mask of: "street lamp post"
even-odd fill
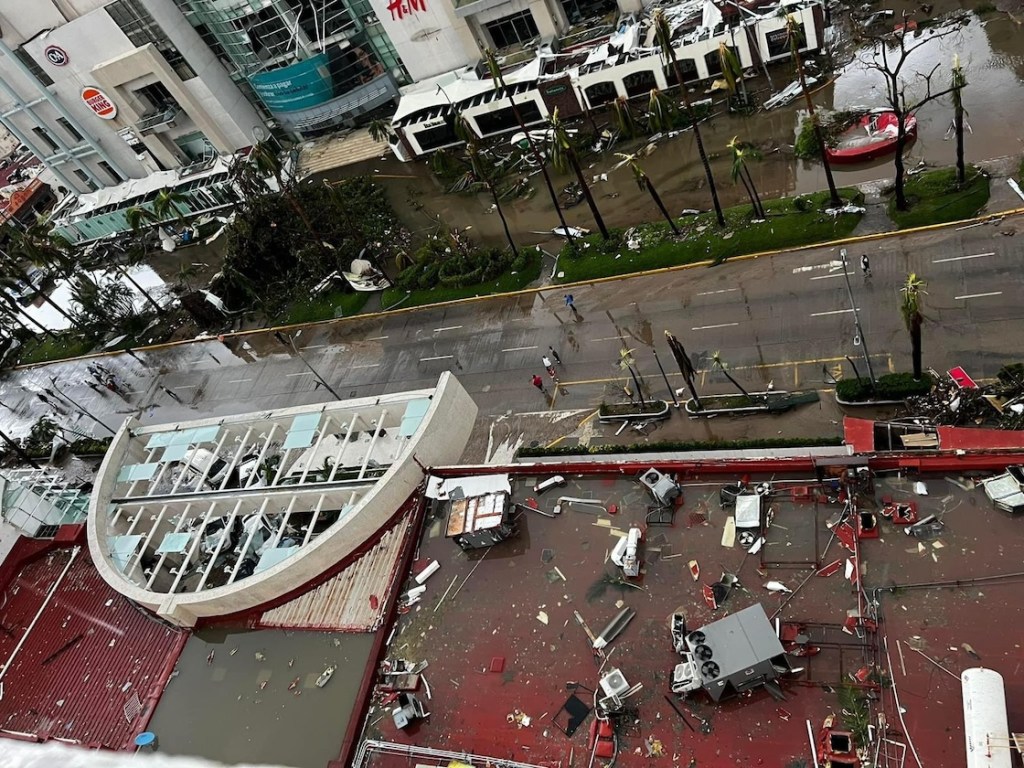
[[[877,384],[866,343],[866,339],[859,320],[859,312],[853,295],[852,288],[847,267],[847,252],[844,247],[840,252],[843,269],[843,273],[854,318],[857,335],[854,341],[855,345],[859,344],[862,348],[863,354],[867,368],[870,381],[873,390]]]
[[[323,386],[338,400],[343,399],[307,360],[303,357],[294,344],[292,337],[279,331],[274,331],[275,338],[283,345],[291,349],[296,356],[300,359],[311,373],[315,376],[319,383]]]

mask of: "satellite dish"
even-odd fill
[[[266,128],[262,125],[254,125],[251,132],[254,143],[260,143],[264,141],[268,138],[269,134]]]

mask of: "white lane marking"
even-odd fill
[[[302,348],[305,350],[309,350],[320,349],[325,348],[329,346],[328,344],[320,344],[318,345],[312,345]]]
[[[809,316],[814,317],[833,315],[847,313],[851,313],[855,310],[851,309],[843,309],[839,310],[835,310],[815,313],[813,313]]]
[[[385,340],[389,338],[389,336],[385,335],[381,336],[372,337],[365,339],[365,341],[370,341]]]
[[[527,346],[512,348],[507,348],[500,350],[503,352],[513,352],[531,350],[537,349],[538,348],[537,344],[532,346]]]
[[[364,364],[360,365],[356,365],[350,367],[356,369],[370,368],[379,367],[381,364]]]
[[[251,378],[241,378],[243,379],[230,380],[226,383],[239,383],[248,382],[252,380]]]
[[[696,296],[702,296],[722,294],[725,293],[739,291],[739,288],[731,288],[729,289],[725,289],[710,291],[701,292],[696,294]]]
[[[954,297],[957,300],[963,300],[975,298],[979,298],[997,296],[1002,295],[1003,291],[995,291],[997,292],[992,292],[973,294],[963,295]]]
[[[444,331],[461,329],[464,326],[460,325],[452,326],[438,328],[434,329],[434,333],[444,332]]]
[[[694,327],[690,329],[694,331],[713,329],[729,327],[738,326],[739,324],[737,321],[732,323],[728,323]]]
[[[420,362],[433,361],[437,360],[452,359],[454,355],[445,355],[439,356],[420,358]]]
[[[301,376],[312,375],[312,371],[305,371],[307,372],[302,372],[286,374],[287,377],[294,377]]]
[[[794,274],[811,271],[818,270],[828,269],[833,271],[842,268],[843,264],[842,260],[831,260],[830,262],[823,264],[810,265],[796,268],[792,270]]]
[[[180,385],[175,387],[171,387],[171,389],[178,390],[185,390],[194,389],[198,388],[198,385]]]
[[[811,277],[810,280],[814,281],[815,280],[828,279],[840,277],[843,277],[843,273],[839,273],[835,274],[831,274]]]
[[[995,252],[988,252],[976,254],[938,259],[932,260],[934,264],[942,263],[973,259],[995,255]]]
[[[621,342],[621,337],[616,336],[614,337],[609,337],[593,339],[589,339],[588,341],[593,342],[597,342],[612,341],[612,340]]]

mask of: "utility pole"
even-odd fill
[[[339,401],[343,399],[305,358],[301,354],[295,346],[293,338],[287,334],[278,331],[274,331],[275,338],[283,345],[290,348],[293,352],[304,364],[311,373],[315,376],[319,383]]]
[[[75,410],[91,419],[113,435],[116,435],[116,430],[111,428],[84,408],[64,392],[57,387],[55,378],[51,377],[51,381],[53,385],[52,391],[44,387],[44,392],[57,396],[71,405]]]
[[[877,384],[869,354],[864,333],[859,318],[859,312],[855,302],[849,277],[848,268],[847,251],[844,247],[840,252],[844,277],[852,310],[854,316],[856,332],[857,334],[854,340],[854,344],[861,346],[873,391]]]
[[[679,409],[680,405],[675,392],[668,379],[665,371],[660,361],[656,348],[652,346],[652,351],[658,367],[661,374],[672,398],[675,408]]]

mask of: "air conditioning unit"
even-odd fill
[[[620,697],[628,691],[630,687],[623,674],[617,668],[613,668],[606,673],[600,680],[600,686],[605,695],[609,697]]]
[[[664,505],[671,505],[682,493],[682,488],[669,476],[654,468],[650,468],[642,473],[639,479],[642,484],[648,488],[655,500]]]
[[[676,665],[673,671],[671,689],[674,694],[687,694],[700,689],[702,684],[701,676],[695,664],[692,659],[688,658],[683,662]]]

